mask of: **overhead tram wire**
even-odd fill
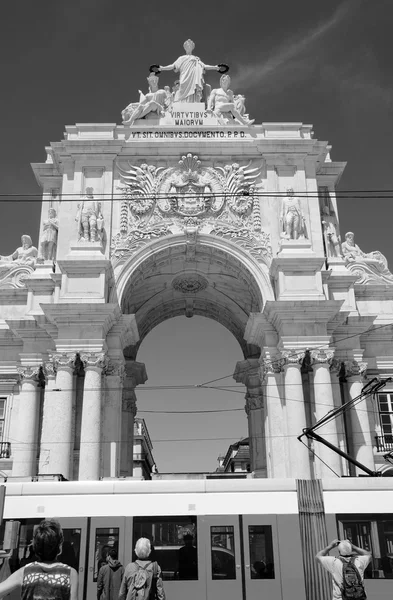
[[[52,201],[65,202],[79,202],[82,197],[81,193],[72,193],[62,192],[56,197],[52,197],[44,198],[42,193],[33,194],[29,193],[0,193],[0,202],[48,202]],[[393,189],[391,190],[349,190],[335,191],[334,195],[336,199],[393,199]],[[125,197],[122,192],[96,193],[95,198],[105,202],[127,200],[132,201],[132,197]],[[283,197],[287,195],[287,191],[252,191],[250,195],[254,197],[268,198]],[[296,196],[300,198],[319,198],[321,194],[317,191],[310,191],[295,191]],[[155,194],[144,194],[139,194],[145,199],[165,199],[174,195],[169,193]],[[219,198],[227,196],[231,194],[227,192],[220,193],[214,192],[208,192],[206,195]],[[240,190],[232,195],[248,197],[247,190]],[[196,195],[191,193],[182,195],[183,198],[192,197]],[[137,199],[139,190],[133,190]]]
[[[291,354],[291,358],[302,355],[305,351],[310,350],[310,351],[328,349],[333,346],[335,347],[340,342],[345,341],[354,337],[358,337],[385,327],[389,327],[393,326],[393,322],[381,325],[373,326],[366,330],[362,332],[346,336],[338,339],[331,343],[324,344],[316,347],[306,348],[299,350],[295,351]],[[211,383],[214,383],[233,376],[233,372],[229,375],[228,375],[196,385],[195,387],[202,387],[206,386]],[[271,366],[278,365],[282,361],[282,357],[265,362],[266,366]],[[250,368],[245,368],[238,371],[237,374],[246,373]]]

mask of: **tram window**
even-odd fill
[[[372,559],[365,572],[365,578],[382,579],[393,579],[393,514],[365,514],[363,515],[338,515],[337,518],[338,523],[339,537],[343,539],[347,539],[353,544],[371,552]]]
[[[274,562],[272,538],[272,530],[271,526],[256,525],[256,526],[248,526],[250,563],[251,567],[251,579],[275,579],[274,568]]]
[[[102,565],[106,564],[106,560],[109,549],[115,548],[118,551],[119,539],[119,528],[97,528],[95,538],[95,547],[94,566],[93,581],[97,582],[98,573]]]
[[[157,561],[160,566],[164,580],[198,580],[197,517],[182,517],[135,517],[133,521],[133,549],[139,537],[144,537],[150,540],[152,548],[150,558]],[[134,553],[133,560],[137,559]]]
[[[228,579],[226,580],[236,579],[235,554],[234,526],[212,526],[210,529],[211,553],[212,571],[212,580],[219,580]]]
[[[63,528],[64,541],[62,547],[62,553],[59,555],[58,560],[79,571],[80,547],[81,533],[81,529]]]

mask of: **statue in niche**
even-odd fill
[[[48,217],[43,223],[43,231],[40,240],[40,259],[48,261],[54,261],[56,256],[57,242],[59,224],[59,220],[57,218],[57,214],[55,208],[49,208],[48,213]]]
[[[255,120],[250,120],[245,113],[245,97],[240,95],[235,96],[229,88],[231,81],[230,75],[225,74],[220,77],[220,88],[213,89],[209,97],[207,109],[211,111],[221,120],[225,120],[225,123],[231,123],[234,119],[243,125],[249,126],[253,124]]]
[[[164,89],[159,89],[158,86],[159,78],[151,73],[147,80],[149,84],[149,92],[145,95],[140,91],[140,99],[138,103],[130,103],[122,112],[123,124],[128,125],[132,125],[136,119],[141,119],[150,113],[155,113],[159,116],[164,115],[165,111],[171,103],[171,94],[168,86]]]
[[[205,71],[210,70],[214,70],[224,72],[228,70],[228,66],[222,64],[213,66],[203,63],[200,58],[192,54],[195,44],[190,38],[183,43],[186,54],[179,57],[174,63],[164,66],[152,65],[151,69],[158,73],[162,71],[168,71],[173,70],[179,73],[179,85],[174,97],[174,102],[193,102],[198,103],[202,102],[203,90],[205,84],[203,76]]]
[[[8,256],[0,256],[0,273],[1,277],[6,276],[8,272],[18,266],[27,267],[34,269],[36,265],[38,252],[37,248],[33,246],[31,238],[29,235],[22,235],[21,240],[22,246],[17,248],[14,253]]]
[[[280,220],[282,230],[281,237],[284,239],[290,239],[295,240],[301,238],[308,238],[305,222],[305,219],[303,215],[299,198],[295,196],[293,188],[287,188],[287,196],[283,199]]]
[[[346,266],[357,274],[360,280],[359,283],[366,283],[374,281],[380,281],[388,283],[393,283],[393,274],[389,271],[386,257],[378,251],[374,251],[369,253],[364,253],[355,242],[354,232],[347,232],[345,235],[345,240],[342,244],[342,251],[345,261]]]
[[[323,211],[321,223],[322,223],[325,242],[326,253],[328,257],[341,257],[342,254],[341,249],[341,239],[337,231],[337,226],[335,216],[331,212],[328,206],[324,206]]]
[[[88,187],[82,202],[78,204],[78,209],[75,219],[78,224],[79,241],[94,242],[98,241],[102,243],[104,220],[101,211],[101,203],[94,199],[93,188]]]

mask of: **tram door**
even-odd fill
[[[96,600],[97,596],[97,578],[100,567],[106,563],[106,558],[107,554],[110,549],[117,549],[120,562],[124,565],[129,561],[129,557],[125,555],[126,521],[125,517],[100,517],[96,518],[91,518],[90,527],[89,546],[87,580],[86,582],[87,586],[86,600]]]
[[[62,549],[62,553],[58,559],[76,569],[78,573],[78,598],[83,598],[83,591],[85,575],[85,565],[87,534],[87,518],[61,518],[61,526],[63,531],[64,539]]]
[[[206,550],[207,600],[240,600],[243,596],[243,587],[241,559],[242,561],[239,525],[239,517],[231,515],[229,516],[208,516],[201,518]]]
[[[245,595],[247,600],[259,600],[262,598],[269,598],[269,600],[281,600],[282,596],[281,579],[279,571],[280,567],[276,517],[272,515],[260,516],[245,515],[241,517],[243,537],[244,561],[245,573],[244,571]]]

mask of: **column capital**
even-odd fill
[[[355,360],[347,360],[343,361],[345,366],[345,373],[346,377],[357,377],[355,376],[365,377],[368,365],[368,363]]]
[[[76,352],[64,352],[62,353],[56,353],[51,355],[51,360],[53,364],[56,373],[60,369],[74,369],[75,365],[76,357]]]
[[[293,365],[301,367],[301,366],[306,354],[306,350],[300,350],[296,348],[291,348],[293,349],[288,348],[288,349],[281,349],[281,355],[283,362],[283,366],[286,367],[290,365]]]
[[[267,375],[276,374],[282,372],[285,361],[282,357],[276,355],[276,357],[260,359],[260,367],[261,381],[265,380]]]
[[[43,365],[43,372],[46,380],[52,379],[56,379],[57,368],[53,360],[48,360],[50,361],[45,361]]]
[[[125,367],[126,379],[131,382],[133,387],[136,387],[137,385],[144,384],[147,380],[147,376],[145,364],[134,360],[126,360]]]
[[[85,369],[90,368],[104,369],[106,362],[106,357],[105,353],[87,352],[80,354],[80,359]]]
[[[41,365],[28,366],[24,365],[23,366],[19,365],[21,366],[17,366],[17,371],[21,381],[29,381],[33,382],[38,383],[40,370],[42,368]]]
[[[334,356],[334,350],[330,349],[322,349],[316,348],[318,349],[311,349],[310,352],[311,362],[312,366],[322,365],[324,364],[329,366],[332,364]]]
[[[250,413],[250,412],[254,410],[263,409],[264,407],[264,400],[263,395],[251,395],[247,393],[245,397],[246,400],[245,411],[248,417]]]
[[[109,359],[105,367],[105,375],[108,377],[113,377],[111,376],[119,377],[123,380],[125,377],[125,367],[123,361],[119,360],[117,360]]]

